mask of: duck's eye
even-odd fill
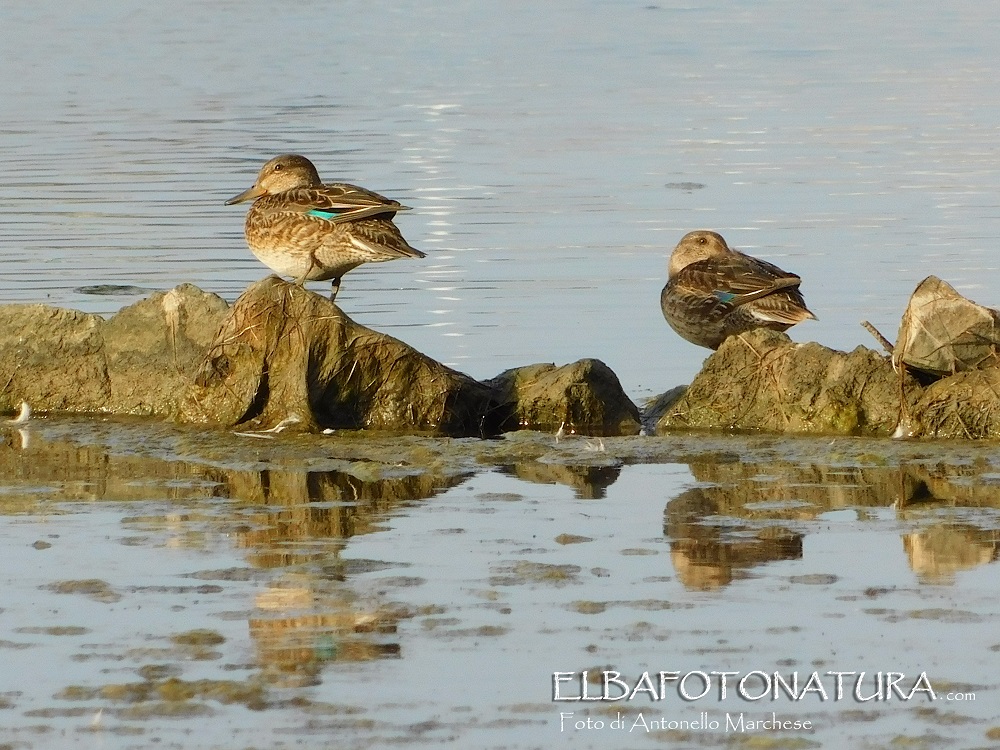
[[[698,239],[698,243],[702,245],[704,245],[707,243],[707,239],[704,237],[699,237]]]
[[[274,165],[273,170],[274,172],[280,171],[283,169],[283,165],[279,163],[279,164]]]

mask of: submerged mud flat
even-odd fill
[[[34,748],[100,743],[102,747],[312,747],[335,740],[338,746],[589,747],[621,746],[764,747],[987,745],[999,735],[994,676],[1000,523],[1000,448],[984,444],[704,435],[593,439],[519,431],[496,441],[346,433],[323,436],[254,436],[121,420],[39,419],[0,431],[0,494],[2,566],[0,716],[3,746]],[[795,694],[753,700],[775,676],[798,685]],[[614,680],[636,687],[645,672],[657,687],[623,700]],[[831,690],[827,701],[803,689],[813,674]],[[847,673],[843,699],[833,697],[834,672]],[[933,690],[904,698],[922,674]],[[714,672],[734,672],[724,699]],[[561,698],[554,702],[554,673],[562,673]],[[678,674],[660,691],[659,673]]]

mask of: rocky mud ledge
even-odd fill
[[[504,372],[483,382],[444,366],[396,339],[357,324],[325,298],[271,276],[253,285],[233,304],[185,284],[127,307],[110,318],[37,304],[0,306],[0,412],[15,413],[24,401],[38,412],[138,415],[247,431],[350,429],[371,429],[456,436],[490,436],[522,429],[604,436],[697,429],[883,436],[1000,437],[1000,369],[995,368],[994,343],[980,331],[973,336],[980,349],[942,366],[954,373],[916,371],[906,365],[921,343],[914,331],[927,331],[928,283],[933,279],[933,302],[953,301],[954,290],[932,277],[917,288],[899,334],[908,351],[889,354],[861,347],[847,354],[813,343],[795,344],[784,334],[763,330],[732,337],[709,357],[690,387],[673,389],[642,411],[625,395],[615,373],[599,360],[585,359],[568,365],[536,364]],[[991,332],[996,326],[996,315],[974,306]]]

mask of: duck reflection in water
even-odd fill
[[[778,526],[769,526],[763,529],[733,522],[722,525],[709,525],[704,522],[705,516],[716,516],[724,511],[712,496],[712,490],[718,491],[722,488],[693,488],[682,493],[668,503],[664,513],[664,535],[670,539],[671,559],[679,581],[687,588],[699,590],[712,590],[724,587],[740,576],[740,571],[773,561],[801,559],[803,535]]]
[[[838,467],[777,462],[758,465],[736,460],[689,464],[694,478],[707,486],[689,489],[667,503],[664,513],[664,534],[669,538],[672,560],[680,583],[690,588],[706,590],[722,588],[740,576],[740,571],[771,561],[802,559],[804,534],[794,530],[832,510],[853,510],[861,527],[879,518],[867,508],[893,508],[899,518],[922,524],[921,528],[902,534],[902,546],[911,568],[923,583],[951,583],[958,572],[994,562],[1000,557],[1000,532],[968,523],[942,520],[940,510],[949,507],[1000,507],[1000,488],[977,480],[984,467],[971,466]],[[871,538],[884,539],[876,528]]]
[[[578,499],[602,499],[606,497],[608,488],[618,480],[621,472],[621,465],[603,466],[548,464],[533,461],[523,463],[507,465],[499,468],[503,473],[521,480],[538,484],[561,484],[571,487]]]
[[[370,570],[388,563],[343,560],[341,553],[352,537],[380,531],[384,519],[400,506],[431,497],[465,481],[467,476],[438,476],[424,473],[382,477],[382,463],[354,462],[351,471],[305,471],[299,470],[225,471],[221,477],[229,496],[243,505],[242,527],[235,536],[254,568],[282,571],[256,596],[256,609],[249,619],[249,629],[263,674],[274,686],[300,687],[319,683],[325,664],[397,658],[401,648],[395,635],[401,613],[376,599],[357,602],[356,589],[344,583],[359,569]]]

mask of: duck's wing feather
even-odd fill
[[[258,210],[265,215],[284,213],[306,215],[336,224],[377,216],[391,220],[396,212],[409,209],[396,201],[360,187],[343,183],[293,189],[262,200]]]
[[[380,217],[353,222],[342,228],[348,242],[367,258],[368,262],[377,262],[407,257],[414,258],[427,257],[424,253],[410,246],[395,225],[391,222]],[[333,245],[344,241],[341,239],[332,240]]]
[[[808,309],[798,287],[802,280],[797,275],[786,272],[773,264],[736,252],[723,257],[709,258],[686,266],[674,278],[673,283],[687,295],[715,298],[722,305],[731,309],[744,308],[745,312],[762,321],[793,325],[806,319],[815,317]]]

